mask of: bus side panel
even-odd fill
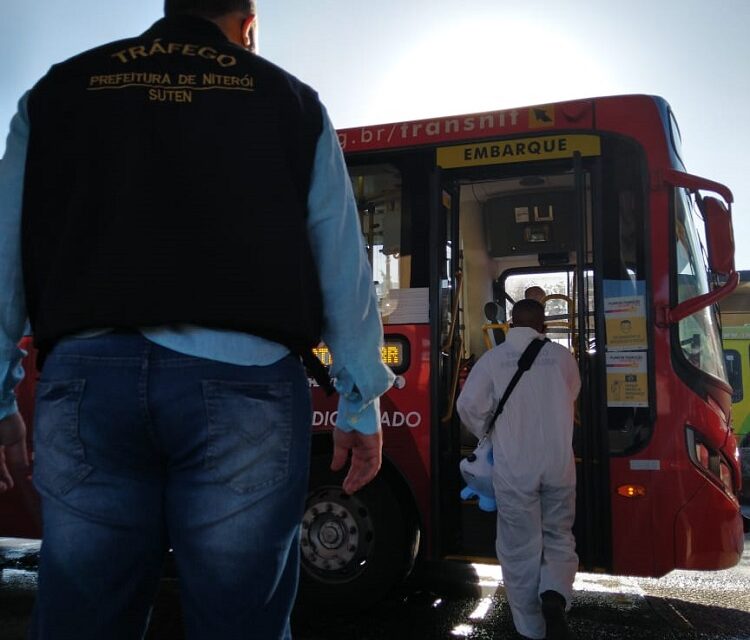
[[[392,334],[407,338],[409,345],[409,367],[397,379],[397,384],[380,398],[381,420],[384,442],[384,455],[392,462],[411,490],[411,496],[405,496],[416,504],[420,523],[424,532],[430,531],[430,429],[431,421],[429,387],[430,371],[429,351],[430,337],[430,325],[385,325],[385,338]],[[321,388],[313,388],[313,429],[315,433],[330,430],[336,425],[338,396],[327,397]]]
[[[432,421],[430,395],[430,327],[426,324],[410,325],[385,325],[385,338],[390,334],[399,334],[408,338],[410,346],[410,366],[393,388],[381,398],[381,422],[384,434],[384,453],[395,465],[410,487],[417,509],[423,535],[422,542],[426,551],[430,554],[431,544],[428,533],[432,530],[431,515],[431,427]]]
[[[612,567],[614,574],[656,577],[666,574],[674,568],[673,523],[679,509],[699,487],[695,485],[686,497],[675,464],[675,428],[679,421],[678,434],[683,432],[682,422],[675,419],[671,412],[679,410],[679,404],[671,402],[671,382],[674,372],[671,366],[671,351],[669,329],[654,327],[652,338],[654,382],[648,387],[656,396],[656,410],[652,434],[645,448],[630,456],[610,458],[610,475],[612,523]],[[649,97],[637,96],[628,99],[627,103],[618,101],[597,101],[597,124],[599,128],[616,130],[629,129],[626,134],[639,138],[647,124],[653,130],[653,140],[638,140],[647,148],[650,163],[669,160],[662,150],[664,133],[659,121],[657,107]],[[654,213],[668,211],[669,203],[666,190],[650,191],[649,206],[651,213],[650,244],[654,247],[669,247],[669,221]],[[670,287],[668,278],[650,277],[653,308],[669,304]],[[645,111],[654,110],[647,122],[631,123],[625,113],[631,101],[648,101]],[[651,251],[650,274],[670,273],[668,251]],[[643,487],[646,492],[644,497],[625,497],[618,494],[618,487],[630,484]],[[644,113],[644,105],[639,104],[634,112]]]
[[[715,569],[733,567],[741,558],[744,541],[738,505],[726,493],[691,462],[687,453],[684,424],[674,419],[657,422],[651,444],[634,458],[614,458],[611,465],[613,574],[659,577],[675,569]],[[628,498],[617,494],[617,488],[624,485],[637,485],[645,489],[645,497]],[[704,424],[711,423],[704,415]],[[713,431],[709,427],[700,433]],[[684,407],[692,404],[686,399]]]
[[[709,473],[700,469],[691,461],[688,451],[687,428],[692,429],[716,450],[722,450],[730,434],[726,419],[718,410],[711,407],[681,380],[674,378],[671,382],[671,393],[662,395],[665,406],[656,427],[655,441],[663,443],[661,449],[663,453],[662,465],[667,470],[657,488],[658,498],[656,503],[654,534],[658,575],[676,568],[716,569],[734,565],[739,561],[742,550],[742,523],[737,501],[720,487],[716,478],[709,478]],[[739,548],[736,537],[739,531]]]
[[[655,477],[652,472],[630,470],[630,458],[612,458],[610,468],[610,480],[612,495],[612,555],[613,559],[612,574],[620,575],[655,576],[656,566],[652,518],[655,511],[654,506],[653,485]],[[628,498],[618,495],[617,486],[632,484],[643,486],[646,490],[646,497]]]
[[[692,429],[710,447],[726,456],[726,462],[732,469],[736,488],[739,475],[734,454],[736,450],[728,419],[714,403],[708,403],[701,398],[681,380],[675,378],[672,382],[672,419],[674,423],[674,467],[683,473],[679,474],[680,486],[674,488],[680,491],[682,507],[674,521],[674,567],[685,569],[719,569],[734,566],[741,558],[744,542],[739,504],[728,488],[722,487],[719,478],[692,462],[688,453],[687,428]]]
[[[741,521],[737,503],[691,461],[688,453],[686,427],[694,428],[714,449],[722,450],[728,436],[728,427],[725,418],[676,377],[671,376],[671,355],[667,329],[655,330],[657,390],[658,394],[657,417],[651,439],[646,447],[633,456],[612,458],[610,470],[612,517],[613,573],[657,577],[679,568],[715,568],[731,566],[739,560],[737,534],[742,552]],[[646,492],[645,497],[627,498],[617,494],[618,487],[629,484],[642,486]]]
[[[709,566],[704,541],[713,540],[715,566],[725,566],[726,559],[718,559],[726,526],[732,531],[741,523],[736,502],[691,462],[687,449],[686,426],[691,426],[717,450],[726,442],[729,427],[723,416],[675,375],[670,327],[655,325],[653,331],[653,390],[656,396],[656,411],[652,436],[645,448],[630,457],[612,459],[613,569],[617,574],[661,576],[676,568],[697,563]],[[597,127],[615,130],[637,138],[648,152],[650,180],[658,179],[657,169],[671,165],[656,103],[649,97],[630,97],[625,100],[597,102]],[[670,247],[672,243],[670,216],[664,214],[670,210],[670,190],[652,182],[649,197],[651,247]],[[670,251],[651,251],[652,309],[670,308],[670,279],[652,276],[671,273]],[[617,487],[629,483],[641,485],[647,490],[645,498],[625,498],[617,494]],[[693,499],[704,508],[699,515],[686,507]],[[631,108],[642,115],[642,122],[636,122],[626,114]],[[736,525],[724,525],[728,512],[734,510]],[[733,542],[726,553],[733,555],[737,545]],[[635,109],[635,102],[650,102]],[[704,491],[706,498],[695,498]]]
[[[733,567],[740,561],[744,546],[744,536],[742,522],[737,516],[737,509],[732,507],[731,503],[723,499],[721,489],[706,481],[699,491],[683,508],[679,513],[675,524],[675,563],[677,568],[693,570],[715,570]],[[694,525],[701,522],[701,526]]]

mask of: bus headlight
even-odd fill
[[[732,469],[721,452],[717,450],[704,440],[700,433],[690,427],[686,427],[686,441],[688,454],[692,462],[716,481],[720,483],[730,494],[734,493]]]
[[[720,460],[720,478],[722,483],[731,494],[733,491],[733,480],[731,468],[729,466],[724,460]]]

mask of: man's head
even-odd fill
[[[525,290],[524,297],[527,299],[531,299],[536,301],[542,304],[546,295],[544,289],[538,286],[531,286]]]
[[[531,299],[525,299],[516,302],[512,309],[512,325],[515,327],[528,327],[533,329],[540,333],[544,333],[544,308],[538,301]]]
[[[165,0],[164,7],[164,14],[168,17],[180,14],[187,14],[194,15],[208,19],[214,19],[230,13],[238,12],[242,12],[248,15],[255,15],[255,0]]]
[[[249,16],[255,16],[255,0],[164,0],[164,15],[168,17],[182,13],[186,13],[194,16],[198,16],[212,20],[231,13],[239,12]]]
[[[164,16],[169,17],[181,14],[191,15],[207,19],[217,24],[231,41],[253,52],[257,52],[257,34],[256,5],[255,0],[165,0],[164,7]]]

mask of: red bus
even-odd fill
[[[352,498],[340,491],[341,476],[330,473],[330,428],[335,424],[337,400],[314,387],[313,452],[310,487],[300,538],[303,563],[301,597],[317,604],[358,605],[374,601],[410,572],[415,560],[494,560],[495,517],[460,499],[459,461],[476,445],[456,416],[455,401],[472,362],[503,338],[510,307],[532,285],[544,289],[549,337],[568,346],[578,359],[583,385],[577,408],[574,444],[578,475],[576,539],[581,569],[622,575],[661,576],[674,569],[719,569],[736,565],[743,551],[743,528],[738,499],[741,479],[736,442],[729,422],[732,390],[727,381],[716,304],[737,285],[731,222],[732,193],[725,186],[684,172],[677,122],[664,99],[648,96],[618,96],[342,130],[338,133],[345,153],[381,305],[385,330],[384,358],[398,376],[395,386],[381,400],[385,461],[379,477]],[[38,525],[29,514],[35,497],[26,486],[0,497],[0,535],[39,537]],[[22,410],[30,424],[33,376],[19,390]],[[324,364],[330,356],[323,346],[318,353]]]
[[[738,499],[741,476],[730,416],[732,389],[727,382],[716,303],[737,285],[731,222],[732,193],[725,186],[684,172],[678,126],[668,104],[659,97],[636,95],[588,99],[538,106],[347,129],[339,132],[381,301],[385,332],[384,357],[398,375],[397,385],[381,399],[386,461],[374,484],[347,499],[327,471],[327,439],[318,437],[335,422],[336,400],[314,389],[315,441],[311,487],[302,533],[303,597],[370,602],[408,571],[414,557],[494,560],[495,517],[460,499],[459,461],[476,446],[456,416],[455,401],[471,363],[503,337],[511,306],[531,285],[544,288],[548,336],[568,346],[578,359],[583,391],[578,402],[574,444],[578,475],[576,538],[581,569],[615,574],[659,577],[674,569],[719,569],[736,565],[743,551],[743,526]]]

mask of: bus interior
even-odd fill
[[[464,429],[455,411],[455,399],[471,366],[483,353],[503,341],[513,303],[530,287],[543,288],[547,337],[569,348],[579,363],[583,390],[577,404],[574,446],[579,477],[578,514],[575,530],[583,566],[607,570],[610,561],[609,528],[608,455],[630,453],[649,441],[652,419],[647,388],[636,401],[611,401],[619,391],[606,389],[603,302],[605,280],[616,281],[619,288],[645,297],[645,190],[640,152],[625,141],[613,140],[603,146],[614,151],[608,156],[464,169],[431,173],[434,159],[402,154],[389,162],[350,162],[350,175],[378,293],[386,333],[405,323],[430,321],[433,327],[434,413],[438,418],[436,455],[443,459],[432,482],[438,483],[437,522],[463,522],[459,536],[451,524],[434,536],[445,555],[493,556],[494,515],[481,513],[473,502],[460,502],[459,459],[471,452],[477,441]],[[646,333],[646,308],[638,331]]]
[[[592,270],[593,251],[591,222],[593,206],[591,173],[573,170],[502,177],[459,178],[454,185],[458,201],[458,270],[460,274],[457,317],[448,323],[448,328],[455,321],[461,329],[458,366],[466,370],[485,352],[503,341],[510,325],[512,305],[529,294],[544,304],[546,336],[569,349],[579,363],[582,379],[588,381],[577,405],[574,443],[580,487],[578,513],[607,513],[604,496],[596,496],[600,482],[586,482],[583,477],[607,472],[604,468],[594,469],[592,462],[600,456],[593,451],[602,447],[601,434],[590,432],[600,424],[590,418],[601,403],[601,387],[598,382],[596,298]],[[494,513],[487,519],[472,501],[463,501],[459,509],[463,527],[459,553],[468,556],[487,554],[487,545],[494,539]],[[596,566],[606,562],[607,549],[594,550],[589,542],[595,530],[607,529],[606,517],[586,523],[579,516],[575,529],[579,550],[588,549],[597,555],[588,559]],[[459,422],[458,433],[460,458],[470,454],[477,441]],[[586,429],[589,437],[581,437]]]

